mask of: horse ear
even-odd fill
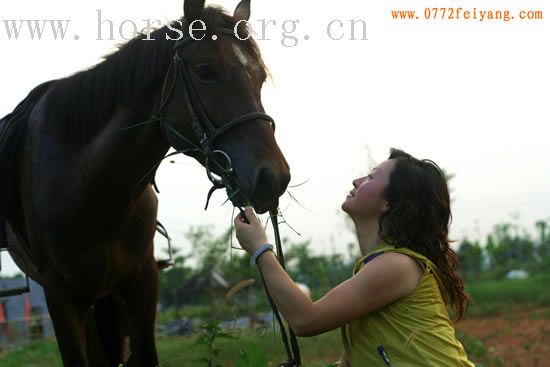
[[[193,21],[198,19],[200,16],[204,7],[205,1],[206,0],[184,0],[184,14],[185,18],[189,21]]]
[[[251,11],[250,9],[251,5],[251,1],[249,0],[243,0],[236,6],[233,17],[236,19],[240,20],[244,20],[248,21],[250,19]]]

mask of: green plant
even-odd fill
[[[238,358],[235,364],[235,367],[267,367],[268,363],[268,359],[266,355],[259,346],[255,345],[251,345],[245,350],[241,350]]]
[[[216,361],[219,355],[220,349],[215,347],[216,339],[224,338],[229,339],[236,339],[235,336],[223,331],[218,320],[210,320],[202,325],[200,334],[194,343],[195,346],[202,346],[206,347],[207,351],[206,357],[196,359],[193,361],[205,364],[209,367],[221,367],[221,365],[216,363]]]
[[[466,351],[468,355],[478,358],[486,355],[487,351],[483,343],[480,339],[475,338],[466,334],[458,333],[457,337],[461,342],[463,344]]]
[[[546,320],[550,319],[550,309],[541,309],[543,310],[538,310],[530,314],[529,318],[533,320]]]

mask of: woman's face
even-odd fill
[[[366,219],[373,218],[377,218],[388,209],[387,203],[383,196],[384,191],[388,184],[390,175],[395,165],[396,161],[392,159],[384,161],[374,168],[369,175],[353,180],[353,188],[342,205],[342,210],[355,219],[362,218]]]

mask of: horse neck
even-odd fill
[[[107,126],[94,140],[86,150],[83,156],[83,171],[88,185],[102,191],[108,187],[108,191],[123,198],[130,197],[123,194],[131,192],[141,193],[150,182],[157,167],[168,150],[169,146],[161,131],[159,123],[151,119],[152,111],[142,105],[137,104],[133,106],[120,107]],[[132,126],[146,121],[152,121],[139,126]]]
[[[158,165],[168,150],[169,146],[160,128],[159,122],[152,119],[158,105],[157,101],[160,95],[163,81],[173,55],[172,48],[160,43],[159,47],[165,55],[155,55],[158,61],[152,61],[152,67],[146,71],[151,75],[138,75],[140,70],[131,70],[143,66],[138,63],[131,63],[124,72],[134,74],[134,78],[141,78],[142,83],[135,83],[139,88],[127,91],[135,98],[121,98],[125,101],[112,107],[114,111],[104,126],[87,145],[82,155],[82,170],[84,189],[95,194],[109,192],[113,205],[117,200],[126,208],[129,200],[134,200],[129,193],[139,195],[149,184]],[[160,38],[155,41],[139,41],[145,48],[152,49],[151,42],[166,42]],[[119,53],[132,51],[124,48]],[[139,57],[146,57],[142,51]]]

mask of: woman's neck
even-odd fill
[[[357,236],[362,256],[371,252],[380,244],[381,240],[378,234],[379,226],[377,217],[374,219],[358,219],[354,221]]]

